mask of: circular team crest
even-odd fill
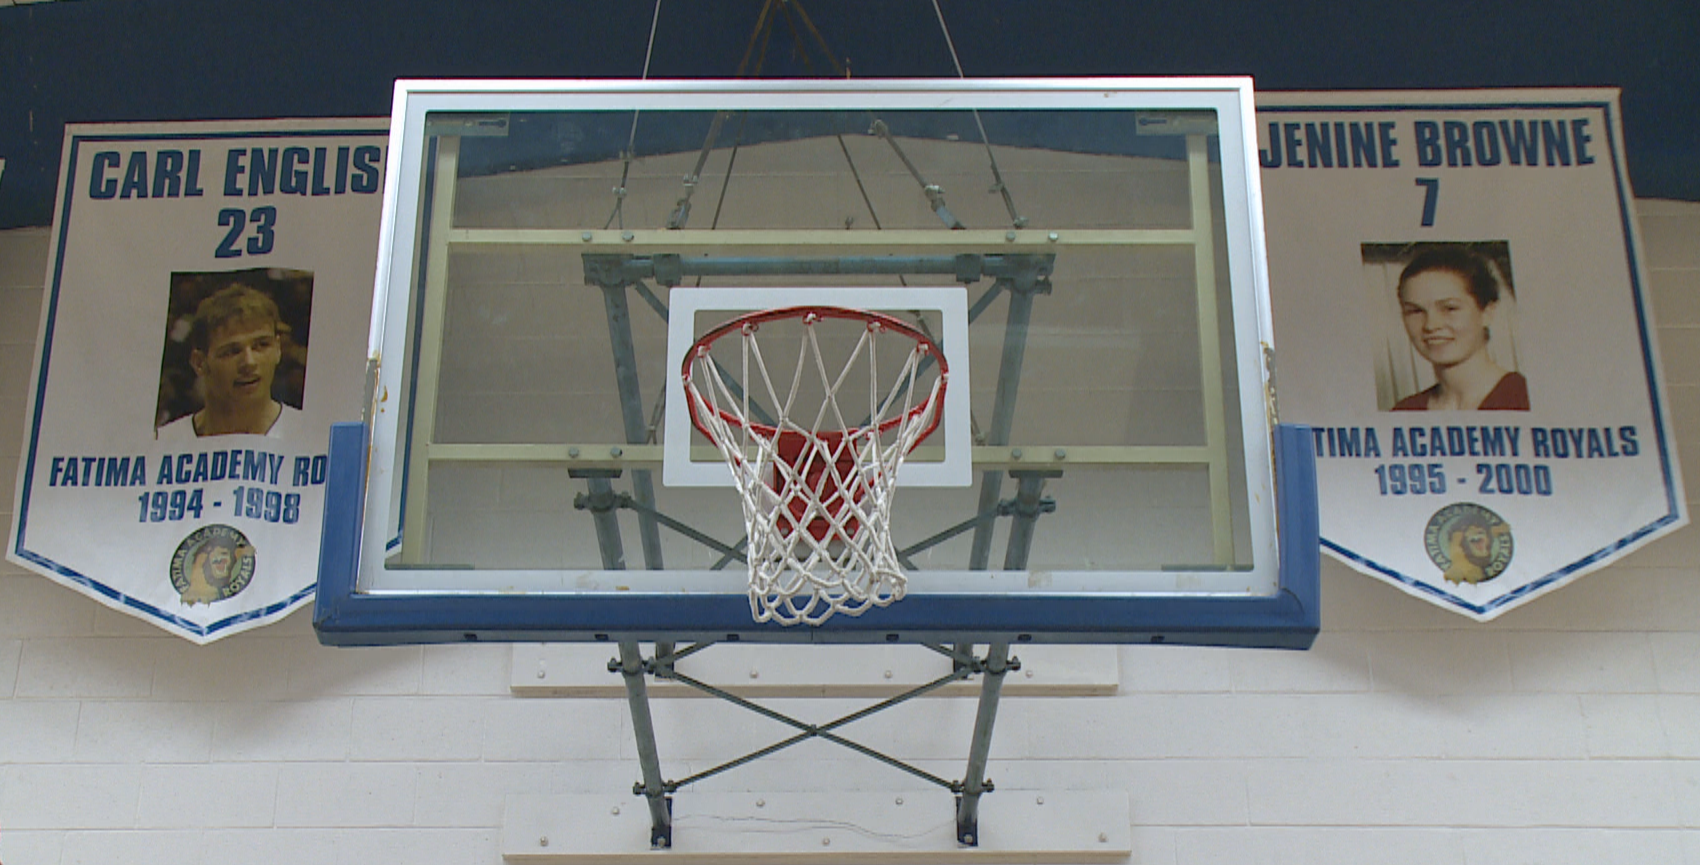
[[[1442,508],[1431,517],[1425,529],[1424,540],[1427,553],[1448,582],[1476,584],[1491,580],[1503,573],[1513,557],[1513,540],[1511,528],[1501,517],[1489,509],[1473,503],[1458,503]]]
[[[178,546],[171,560],[169,577],[185,605],[210,604],[235,596],[248,586],[255,571],[255,548],[240,531],[227,525],[213,524],[202,527],[185,538]]]

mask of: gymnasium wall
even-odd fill
[[[1025,790],[1122,788],[1130,795],[1135,863],[1377,863],[1434,865],[1700,863],[1700,529],[1686,528],[1606,570],[1483,625],[1446,612],[1324,560],[1322,634],[1308,654],[1134,646],[1115,650],[1119,685],[1113,696],[1011,696],[1001,709],[990,770],[1001,797]],[[540,793],[626,793],[638,772],[624,699],[516,696],[513,648],[477,645],[332,650],[316,644],[307,613],[200,648],[4,563],[0,564],[0,861],[10,865],[285,863],[500,863],[504,796]],[[1692,506],[1700,492],[1700,203],[1638,202],[1667,386]],[[0,231],[0,505],[9,515],[48,249],[47,229]],[[665,773],[674,778],[783,736],[780,727],[706,699],[658,699],[655,718]],[[971,697],[926,698],[852,727],[856,736],[945,777],[960,777],[975,706]],[[713,790],[882,790],[915,786],[894,771],[820,744],[704,781]],[[807,718],[835,718],[860,702],[835,698],[784,698],[779,706]]]

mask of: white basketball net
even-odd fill
[[[709,356],[707,344],[698,343],[682,374],[695,425],[714,442],[731,468],[745,516],[751,609],[756,621],[819,625],[838,612],[854,616],[902,598],[907,584],[892,542],[889,522],[897,473],[906,456],[934,427],[948,375],[942,368],[922,398],[916,395],[931,350],[926,342],[916,342],[889,388],[878,387],[877,337],[888,328],[871,319],[842,365],[825,361],[815,325],[833,310],[798,310],[764,324],[801,324],[804,334],[789,385],[772,380],[756,336],[761,325],[747,321],[726,337],[741,339],[742,374],[734,381]],[[839,392],[855,374],[868,375],[866,422],[860,409],[839,405]],[[825,394],[819,405],[797,405],[805,376],[816,377]],[[772,425],[752,420],[752,395],[774,415]],[[857,414],[854,427],[846,412]],[[859,321],[869,314],[851,313]]]

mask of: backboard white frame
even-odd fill
[[[1280,574],[1290,555],[1308,561],[1308,550],[1282,550],[1277,540],[1277,503],[1271,438],[1276,433],[1269,362],[1273,339],[1268,303],[1251,81],[1243,78],[1083,79],[1058,80],[872,81],[397,81],[370,346],[373,396],[367,423],[370,446],[359,535],[357,595],[426,599],[442,597],[506,599],[616,598],[620,604],[686,600],[694,596],[740,600],[724,572],[535,570],[488,572],[426,565],[387,570],[386,556],[398,535],[400,483],[397,451],[406,445],[398,425],[404,405],[409,296],[421,278],[414,268],[428,147],[425,123],[430,112],[797,110],[980,110],[1061,109],[1164,111],[1212,110],[1218,122],[1222,214],[1227,226],[1226,264],[1233,289],[1234,376],[1239,384],[1238,411],[1248,493],[1251,569],[1044,572],[927,571],[943,603],[966,597],[1029,608],[1039,598],[1088,604],[1094,613],[1041,613],[1031,628],[1000,614],[993,631],[1030,631],[1071,642],[1105,642],[1139,638],[1110,632],[1124,626],[1147,634],[1151,621],[1184,618],[1196,634],[1198,621],[1223,618],[1215,613],[1193,611],[1189,599],[1279,601],[1291,588]],[[900,626],[910,631],[926,618],[927,591],[911,591]],[[1043,246],[1045,231],[995,232],[1012,249]],[[1151,603],[1155,620],[1117,617],[1119,603]],[[640,232],[632,248],[706,232]],[[851,641],[880,625],[845,621],[846,634],[827,638]],[[973,620],[952,614],[938,617],[939,627],[961,630]],[[969,241],[976,232],[940,232],[940,240]],[[581,621],[560,631],[581,636],[596,628]],[[585,244],[611,242],[586,230]],[[724,631],[733,625],[713,621],[704,627]],[[1226,630],[1245,631],[1255,626],[1239,623]]]

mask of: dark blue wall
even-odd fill
[[[0,157],[9,161],[0,183],[0,228],[49,223],[65,122],[386,115],[396,77],[637,77],[642,74],[654,3],[569,0],[294,0],[253,4],[235,0],[64,0],[0,8]],[[939,0],[966,74],[975,76],[1250,74],[1262,90],[1600,85],[1622,87],[1626,149],[1637,196],[1700,200],[1700,4],[1686,0],[1615,3],[1436,0],[1418,4],[1255,4],[1225,0]],[[766,78],[834,74],[808,26],[812,24],[855,77],[946,76],[957,74],[930,0],[790,0],[808,15],[778,19],[761,68]],[[732,77],[744,56],[764,0],[662,0],[650,77]]]

